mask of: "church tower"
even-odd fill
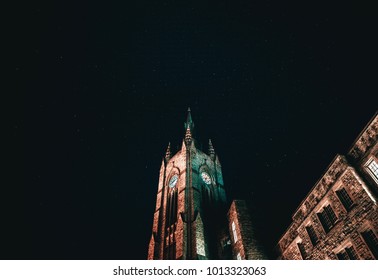
[[[187,114],[187,118],[184,124],[184,136],[182,142],[181,149],[173,155],[169,144],[161,164],[156,203],[154,214],[152,232],[148,252],[148,259],[219,259],[230,258],[231,250],[227,250],[229,242],[227,220],[226,197],[222,174],[221,165],[210,139],[207,154],[196,147],[196,142],[193,136],[194,130],[194,124],[189,107]]]

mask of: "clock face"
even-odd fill
[[[209,174],[205,172],[202,172],[201,174],[202,180],[206,183],[204,184],[210,185],[211,183],[211,178]]]
[[[169,182],[169,186],[170,188],[174,188],[176,186],[178,179],[178,175],[176,174],[172,176]]]

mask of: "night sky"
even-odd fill
[[[2,258],[31,259],[145,259],[151,231],[160,164],[169,141],[175,153],[182,142],[187,108],[191,107],[197,140],[206,152],[209,137],[222,164],[224,179],[229,198],[243,198],[249,200],[262,243],[271,251],[291,221],[291,215],[337,153],[345,154],[357,136],[377,110],[377,17],[372,6],[320,6],[277,5],[269,1],[217,1],[198,4],[191,1],[134,1],[104,2],[84,1],[71,3],[63,2],[27,7],[15,24],[22,30],[23,42],[14,49],[18,54],[14,60],[17,89],[21,92],[18,109],[20,113],[13,123],[13,135],[18,137],[20,160],[17,173],[22,179],[22,216],[7,242],[9,248],[0,250]]]

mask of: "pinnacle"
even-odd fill
[[[165,159],[168,161],[171,157],[171,155],[170,142],[169,142],[165,156]]]
[[[185,130],[189,128],[191,130],[193,130],[194,126],[194,124],[192,120],[190,107],[188,107],[186,122],[184,124]]]
[[[211,139],[209,139],[209,145],[208,143],[209,148],[208,149],[208,153],[212,156],[213,156],[215,155],[215,151],[213,146],[212,143]]]

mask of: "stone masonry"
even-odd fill
[[[293,220],[287,231],[283,234],[278,243],[279,259],[297,260],[302,259],[378,259],[378,210],[377,206],[378,182],[378,113],[372,119],[357,138],[346,156],[337,155],[320,178],[301,203],[293,215]]]

